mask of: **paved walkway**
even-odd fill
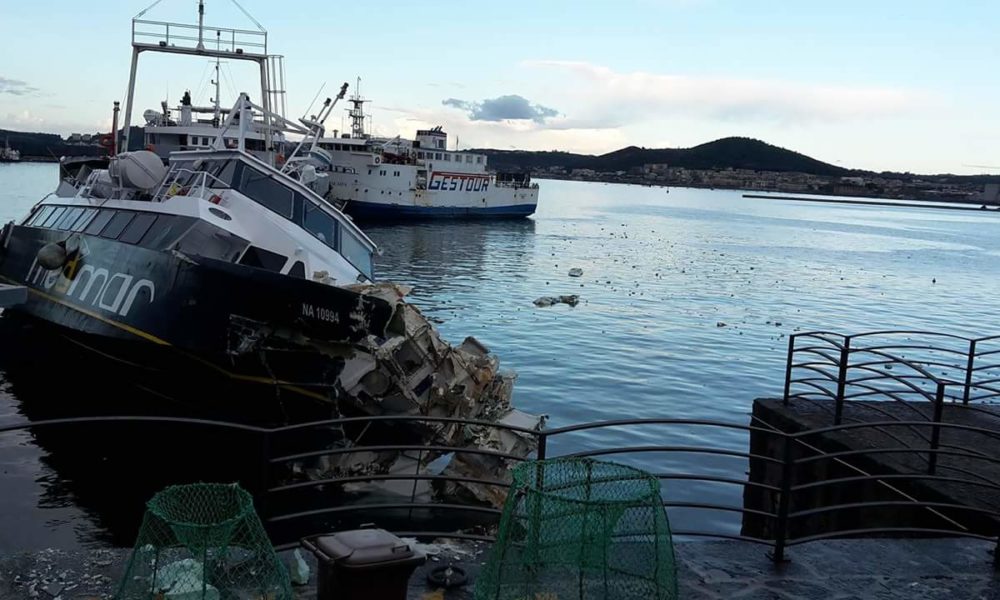
[[[790,562],[780,566],[773,566],[764,555],[766,548],[738,542],[691,542],[677,544],[681,599],[810,600],[888,599],[927,600],[973,600],[1000,599],[1000,580],[993,568],[993,544],[974,540],[914,540],[873,539],[816,542],[791,548],[788,552]]]
[[[964,540],[905,540],[877,539],[817,542],[789,549],[790,562],[776,567],[767,559],[764,546],[735,542],[681,542],[676,545],[681,600],[730,599],[755,600],[845,600],[857,599],[956,600],[1000,600],[1000,579],[992,568],[992,543]],[[51,550],[0,558],[0,595],[1,599],[70,600],[109,598],[122,571],[127,550],[100,550],[72,553]],[[475,545],[450,545],[428,549],[438,553],[410,579],[410,600],[465,600],[472,597],[472,585],[445,593],[427,586],[426,571],[451,561],[466,566],[473,576],[489,549]],[[296,588],[298,598],[314,598],[315,563],[310,586]]]

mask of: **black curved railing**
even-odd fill
[[[794,398],[826,406],[832,401],[834,425],[844,423],[844,407],[853,401],[889,400],[904,408],[904,412],[918,419],[933,420],[939,403],[960,403],[975,410],[982,410],[976,406],[1000,401],[1000,336],[972,338],[950,334],[922,331],[888,330],[849,335],[823,331],[796,333],[789,336],[784,393],[785,404]],[[869,402],[853,405],[891,419],[894,414]]]
[[[618,462],[641,463],[663,482],[663,505],[675,527],[674,536],[734,539],[769,546],[774,561],[784,560],[787,547],[828,538],[881,535],[958,536],[997,541],[1000,533],[1000,459],[981,450],[1000,437],[998,430],[917,419],[844,424],[787,434],[755,419],[750,425],[699,419],[630,419],[578,424],[538,431],[498,423],[446,417],[383,416],[336,419],[272,428],[190,418],[113,416],[61,419],[0,426],[0,435],[25,431],[35,434],[64,427],[85,428],[92,425],[137,427],[149,425],[229,431],[249,436],[244,451],[250,462],[259,461],[259,476],[246,484],[253,490],[259,513],[270,528],[295,524],[302,536],[326,531],[327,519],[356,514],[405,536],[493,541],[491,531],[501,511],[495,506],[421,496],[416,492],[418,482],[478,485],[505,491],[511,485],[505,478],[425,471],[423,458],[444,453],[463,454],[504,461],[504,467],[519,461],[575,456],[607,457]],[[537,449],[533,455],[523,456],[500,450],[379,441],[315,448],[289,447],[285,438],[308,439],[307,432],[337,430],[350,425],[381,425],[480,427],[533,438]],[[357,453],[415,455],[413,472],[332,472],[302,479],[290,466]],[[874,430],[881,432],[893,429],[934,430],[968,442],[947,447],[915,448],[904,444],[844,449],[828,442]],[[355,484],[380,485],[401,482],[413,484],[410,493],[356,495],[351,502],[345,501],[345,488]],[[702,484],[726,487],[728,497],[741,497],[740,504],[728,504],[693,495],[677,497],[674,492]],[[741,515],[740,532],[696,525],[710,522],[719,515]],[[725,439],[729,436],[750,443],[747,451],[725,444],[685,443],[689,440]],[[870,460],[888,455],[898,458],[892,472],[874,472]],[[738,465],[709,468],[704,462],[678,458],[692,456],[738,461]],[[929,473],[924,465],[928,457],[950,471],[946,474]],[[295,495],[315,492],[306,505],[295,503]],[[425,527],[429,512],[448,516]],[[455,526],[473,515],[479,527]],[[681,469],[660,471],[655,466],[674,464]],[[278,548],[293,547],[298,541],[278,542]],[[867,485],[878,493],[857,495]],[[695,511],[698,516],[681,518],[685,511]],[[946,495],[937,486],[950,486]]]

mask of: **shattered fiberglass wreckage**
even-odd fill
[[[331,394],[338,415],[347,417],[393,415],[449,417],[490,422],[540,431],[546,417],[526,414],[510,406],[515,374],[500,371],[498,358],[472,336],[455,347],[444,340],[420,310],[404,300],[411,288],[389,283],[349,285],[348,289],[362,296],[350,319],[371,331],[364,305],[372,299],[386,303],[393,308],[383,337],[371,333],[353,345],[328,342],[327,355],[344,359]],[[491,427],[451,423],[412,421],[395,421],[336,426],[332,434],[334,452],[308,464],[296,464],[293,476],[324,479],[363,474],[425,472],[432,467],[441,470],[441,463],[448,458],[441,474],[473,478],[508,481],[509,460],[498,456],[438,450],[409,451],[367,451],[365,445],[421,445],[462,449],[478,449],[525,457],[535,452],[536,436]],[[500,506],[506,495],[502,487],[450,482],[433,488],[435,493]],[[258,332],[253,335],[244,332],[239,352],[249,352],[254,345],[280,334],[276,331]],[[412,481],[395,486],[389,481],[378,489],[408,495],[413,492]],[[357,452],[344,451],[357,446]]]

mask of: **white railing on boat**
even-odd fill
[[[209,201],[214,192],[206,196],[206,192],[211,192],[212,188],[208,186],[209,180],[219,184],[218,188],[229,189],[231,185],[204,171],[195,171],[184,168],[178,168],[171,172],[161,183],[154,196],[154,201],[161,202],[176,195],[190,196]],[[194,181],[182,184],[180,180],[183,175],[187,181],[194,175]]]
[[[252,54],[262,56],[267,56],[267,32],[219,27],[201,27],[203,35],[199,38],[199,27],[195,25],[157,21],[134,19],[132,29],[132,42],[134,46],[147,46],[199,50],[197,43],[201,42],[204,50],[229,53]]]

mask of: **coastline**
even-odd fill
[[[748,193],[789,194],[806,197],[812,196],[863,199],[877,199],[901,201],[976,204],[988,206],[1000,206],[1000,202],[989,202],[956,195],[936,195],[930,198],[917,196],[912,194],[888,194],[866,189],[863,193],[846,193],[834,191],[810,190],[790,190],[781,186],[750,185],[709,184],[689,182],[651,181],[638,176],[620,176],[613,174],[608,174],[586,177],[548,173],[532,174],[532,180],[576,181],[594,183],[605,183],[665,188],[682,188],[739,191]]]

